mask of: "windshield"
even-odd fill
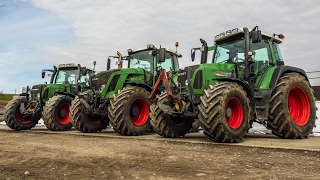
[[[152,73],[153,71],[153,56],[148,49],[144,51],[141,51],[130,55],[129,66],[129,68],[142,68]],[[177,56],[173,53],[167,51],[165,57],[165,62],[159,62],[157,63],[157,67],[161,67],[160,66],[167,71],[170,71],[179,69],[178,60]],[[159,58],[159,54],[157,54],[157,58]]]
[[[159,62],[157,63],[157,67],[161,67],[161,68],[166,70],[167,72],[170,71],[174,71],[179,69],[178,63],[178,59],[176,55],[172,53],[168,52],[166,52],[165,58],[165,62]],[[159,55],[157,55],[157,58],[159,58]]]
[[[71,69],[65,70],[61,69],[63,70],[59,70],[56,77],[55,82],[55,84],[76,84],[77,82],[78,69],[74,69],[70,70]]]
[[[214,54],[214,62],[217,63],[230,63],[243,62],[245,58],[244,59],[245,55],[244,53],[245,51],[244,49],[245,45],[244,39],[239,39],[235,41],[230,41],[217,46],[217,48]]]
[[[146,70],[151,72],[153,70],[152,65],[153,59],[153,55],[149,54],[150,51],[148,50],[144,50],[146,51],[140,51],[136,53],[130,55],[129,66],[129,68],[142,68]]]

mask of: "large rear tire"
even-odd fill
[[[111,125],[115,131],[122,135],[133,136],[140,135],[144,134],[150,130],[151,126],[149,118],[149,109],[150,103],[148,99],[150,92],[143,88],[135,86],[130,86],[132,87],[127,87],[119,91],[119,93],[115,95],[113,99],[110,100],[110,104],[108,108],[109,112],[109,117]]]
[[[316,101],[309,83],[305,78],[305,77],[297,73],[288,73],[283,75],[279,80],[276,87],[273,92],[270,101],[269,117],[267,125],[271,130],[275,132],[275,135],[282,138],[293,139],[307,138],[312,131],[315,124],[316,116]]]
[[[23,116],[20,111],[20,105],[23,103],[27,104],[26,99],[26,97],[20,96],[12,99],[5,107],[3,116],[7,126],[17,131],[24,130],[28,130],[34,127],[38,122],[41,117],[41,112],[38,113],[32,116],[31,115],[27,116]],[[27,107],[27,111],[28,109],[31,113],[34,109],[34,107]]]
[[[211,85],[206,90],[205,88],[204,93],[201,97],[201,102],[198,107],[199,107],[199,117],[200,123],[203,129],[204,133],[210,140],[221,143],[234,143],[242,141],[249,127],[249,123],[251,110],[248,97],[246,93],[241,86],[236,83],[224,82],[220,82],[213,86]]]
[[[71,103],[73,99],[69,96],[63,95],[58,95],[51,97],[46,103],[43,111],[42,114],[45,126],[49,129],[53,131],[66,131],[71,129],[72,128],[72,124],[69,119],[71,119],[69,114],[70,108]]]
[[[76,129],[85,133],[89,133],[100,132],[105,129],[109,125],[109,121],[108,117],[99,115],[97,116],[86,114],[84,105],[82,104],[78,96],[76,96],[74,100],[72,102],[70,108],[70,112],[71,122]],[[82,93],[83,96],[85,101],[88,102],[93,96],[93,92],[91,91],[87,91]]]
[[[154,131],[160,135],[167,138],[176,138],[180,137],[185,136],[186,133],[189,133],[190,129],[192,129],[192,123],[194,122],[194,118],[189,117],[179,118],[175,118],[169,115],[164,113],[157,105],[152,104],[150,107],[150,112],[151,124],[153,128]],[[158,102],[160,102],[164,104],[169,106],[173,106],[173,102],[171,98],[166,94],[168,93],[161,93],[159,97],[158,98]]]

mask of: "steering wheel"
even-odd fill
[[[241,62],[244,62],[244,59],[238,58],[237,58],[233,61],[235,62],[239,62],[237,63]]]

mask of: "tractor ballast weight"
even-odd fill
[[[128,60],[128,64],[127,68],[109,70],[98,73],[92,76],[92,83],[91,90],[80,94],[72,103],[70,114],[74,127],[80,131],[89,133],[101,131],[106,128],[109,123],[115,131],[122,135],[140,135],[145,133],[151,129],[149,117],[149,107],[150,103],[148,97],[155,83],[156,79],[159,75],[157,70],[157,66],[164,65],[167,70],[175,71],[179,69],[178,58],[182,56],[175,51],[167,48],[166,49],[150,44],[145,48],[135,49],[128,49],[128,56],[121,57],[124,60]],[[160,56],[163,61],[158,61]],[[178,75],[174,75],[176,80]],[[122,66],[122,63],[117,65]]]
[[[69,107],[73,98],[74,98],[77,93],[89,88],[89,80],[93,70],[89,68],[83,67],[79,64],[70,63],[68,64],[60,64],[58,67],[54,66],[53,69],[43,69],[41,75],[44,79],[47,71],[52,72],[51,76],[50,83],[35,85],[31,88],[27,87],[25,92],[10,101],[6,106],[4,116],[7,126],[17,131],[31,129],[37,124],[41,117],[43,117],[44,122],[48,129],[57,131],[64,130],[68,130],[72,128],[72,124],[70,122],[69,111]]]
[[[202,48],[193,48],[190,57],[194,60],[196,50],[201,50],[201,64],[186,67],[178,72],[178,88],[175,92],[176,100],[165,91],[155,100],[158,103],[151,105],[151,123],[157,133],[165,137],[175,137],[184,136],[186,127],[191,125],[184,119],[194,116],[199,119],[205,135],[211,140],[217,142],[240,142],[254,122],[261,123],[279,137],[284,138],[306,138],[311,133],[317,118],[315,100],[307,75],[301,68],[285,66],[279,46],[284,36],[280,34],[269,35],[260,31],[257,26],[251,30],[247,28],[235,28],[219,34],[215,38],[215,45],[206,48],[205,40],[201,40]],[[204,63],[208,51],[214,51],[211,63]],[[175,87],[170,84],[171,89]]]

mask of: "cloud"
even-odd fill
[[[144,47],[151,43],[173,48],[176,41],[180,42],[179,52],[183,55],[181,67],[197,63],[190,61],[190,49],[201,45],[198,39],[203,38],[212,46],[214,36],[228,29],[245,26],[252,28],[257,25],[263,31],[270,33],[282,33],[287,37],[281,45],[282,51],[286,64],[303,68],[307,71],[313,71],[319,68],[317,60],[320,54],[317,48],[320,44],[320,38],[317,34],[320,1],[307,1],[303,2],[292,0],[281,1],[273,0],[268,1],[256,0],[241,1],[237,0],[221,0],[217,1],[205,0],[193,1],[189,0],[181,1],[175,0],[167,1],[157,0],[151,1],[147,0],[131,1],[126,0],[108,1],[94,0],[90,1],[74,0],[30,0],[25,2],[13,1],[16,9],[10,6],[10,10],[6,10],[5,16],[0,16],[0,23],[4,22],[9,28],[5,32],[0,29],[0,33],[10,34],[5,38],[0,38],[0,48],[3,43],[15,48],[20,41],[30,53],[28,60],[34,58],[45,63],[42,68],[49,68],[60,63],[73,62],[92,67],[92,61],[97,61],[97,70],[104,70],[106,66],[106,60],[109,55],[115,55],[118,50],[125,55],[128,48]],[[20,53],[17,51],[12,51],[6,46],[8,52]],[[18,32],[11,35],[9,31]],[[0,0],[0,7],[4,3]],[[18,59],[11,59],[17,63]]]

